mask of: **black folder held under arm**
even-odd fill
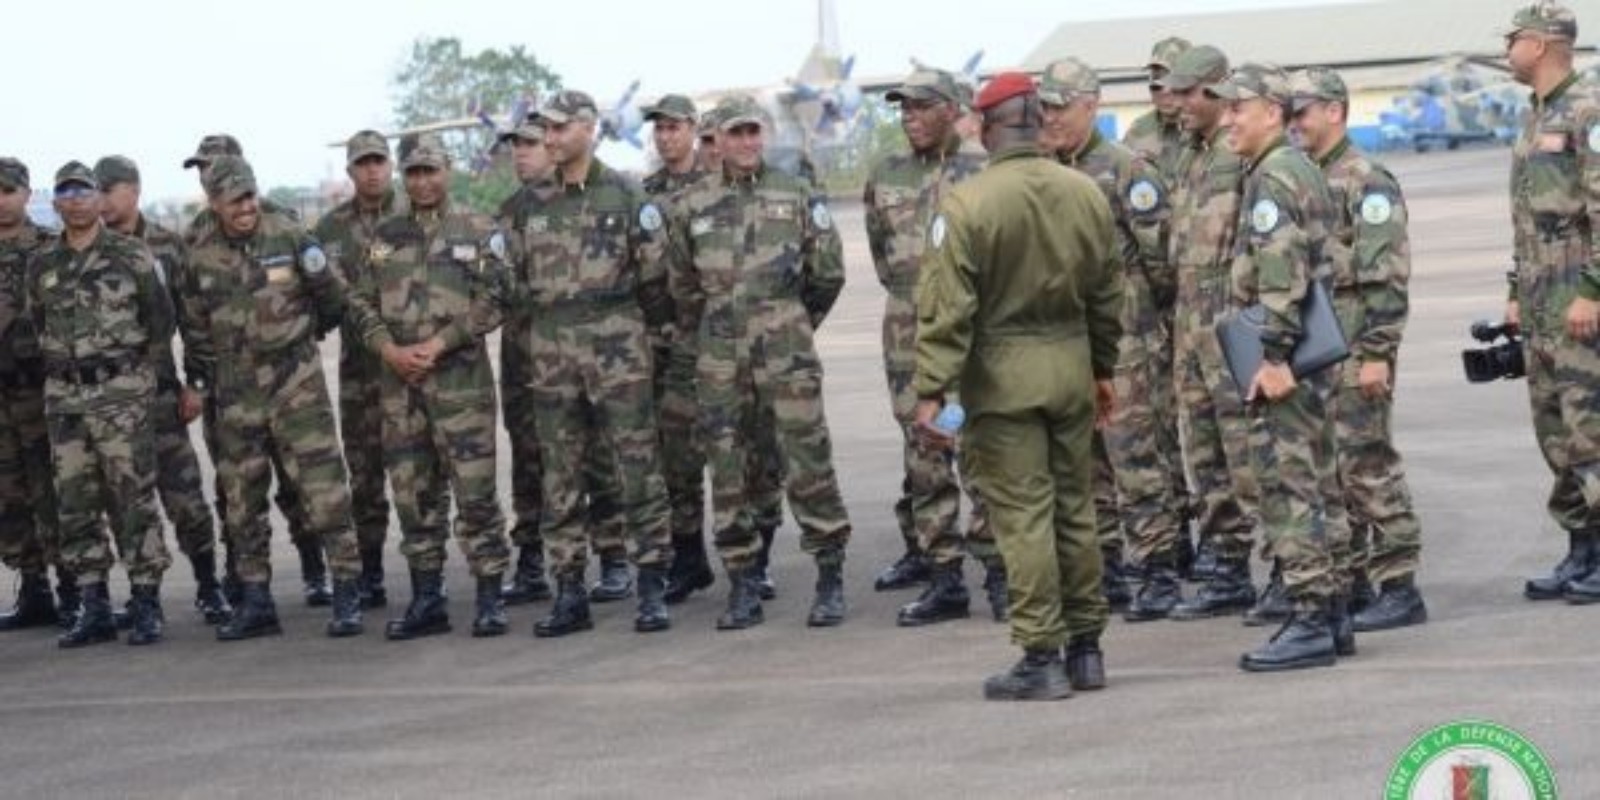
[[[1301,307],[1301,336],[1291,352],[1290,361],[1291,371],[1297,379],[1313,374],[1348,358],[1350,351],[1327,289],[1317,280],[1311,280]],[[1260,333],[1266,318],[1266,309],[1259,303],[1221,318],[1216,324],[1216,331],[1227,366],[1243,400],[1265,356]]]

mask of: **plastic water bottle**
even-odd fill
[[[933,422],[933,426],[946,435],[954,436],[964,424],[966,415],[963,407],[957,403],[952,403],[944,406]]]

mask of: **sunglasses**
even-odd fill
[[[72,201],[92,198],[98,194],[97,189],[79,184],[72,184],[65,187],[57,188],[54,192],[54,199]]]

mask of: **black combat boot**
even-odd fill
[[[362,587],[360,578],[353,579],[335,579],[333,583],[331,617],[326,626],[326,634],[330,637],[338,638],[359,635],[364,631],[362,608],[363,604]]]
[[[1350,592],[1349,608],[1352,613],[1358,613],[1366,608],[1378,599],[1378,595],[1373,586],[1365,570],[1357,569],[1352,571],[1352,580]]]
[[[919,550],[909,550],[896,561],[885,568],[876,576],[874,587],[877,592],[905,589],[926,582],[931,579],[931,566],[927,555]]]
[[[1563,585],[1563,596],[1567,602],[1576,605],[1585,605],[1600,603],[1600,569],[1590,571],[1590,575],[1580,580],[1572,580]],[[1422,609],[1420,595],[1417,595],[1416,608]],[[1426,613],[1424,608],[1421,612],[1422,621],[1426,619]]]
[[[667,583],[667,571],[659,566],[644,566],[639,569],[638,578],[638,589],[639,599],[634,627],[637,632],[644,633],[663,631],[670,628],[670,619],[664,597]]]
[[[728,578],[731,585],[725,612],[717,619],[716,626],[718,630],[741,630],[760,624],[765,620],[759,595],[758,576],[753,567],[738,571],[730,570]]]
[[[1243,625],[1253,627],[1280,624],[1289,617],[1294,608],[1288,597],[1279,562],[1274,560],[1268,583],[1259,596],[1254,606],[1244,613]]]
[[[1219,564],[1219,559],[1215,549],[1213,539],[1209,537],[1202,537],[1195,547],[1194,554],[1189,572],[1189,579],[1196,582],[1207,582],[1212,578]]]
[[[70,629],[58,637],[58,647],[68,649],[117,640],[118,632],[113,621],[107,583],[103,582],[86,583],[81,586],[82,605]]]
[[[1241,612],[1252,607],[1257,597],[1250,580],[1248,566],[1245,561],[1219,560],[1211,573],[1211,577],[1196,593],[1193,597],[1176,605],[1168,617],[1174,620],[1194,620]]]
[[[1153,561],[1145,565],[1144,580],[1123,614],[1124,619],[1129,622],[1140,622],[1164,619],[1170,615],[1174,608],[1184,601],[1181,585],[1177,571],[1170,563]]]
[[[984,683],[984,697],[988,700],[1056,700],[1071,697],[1072,687],[1063,662],[1061,650],[1056,648],[1026,650],[1023,658],[1007,671],[989,677]]]
[[[815,595],[807,620],[808,627],[830,627],[839,625],[844,621],[846,610],[842,578],[842,555],[825,551],[818,553],[818,577],[815,587]]]
[[[5,631],[59,624],[60,620],[50,586],[48,575],[44,573],[23,573],[21,580],[14,609],[0,614],[0,631]]]
[[[1415,588],[1413,576],[1407,576],[1384,582],[1376,601],[1355,615],[1353,621],[1354,630],[1358,632],[1377,631],[1422,624],[1428,620],[1427,610],[1420,592]]]
[[[1102,551],[1103,570],[1102,577],[1102,594],[1112,609],[1125,608],[1132,600],[1132,592],[1129,586],[1130,573],[1119,554]]]
[[[362,609],[384,608],[387,604],[387,595],[385,585],[384,557],[383,546],[363,546],[360,551],[361,571],[357,580],[359,604]]]
[[[1190,534],[1194,520],[1194,515],[1185,512],[1180,523],[1177,540],[1173,548],[1173,565],[1181,579],[1193,580],[1192,569],[1197,556],[1195,546]]]
[[[215,551],[206,552],[189,556],[196,583],[194,607],[203,617],[207,624],[216,625],[228,620],[231,610],[218,581],[216,573]]]
[[[56,574],[56,594],[58,625],[63,629],[70,629],[75,623],[82,604],[82,595],[75,575],[58,566],[55,570]]]
[[[674,558],[668,574],[664,600],[666,604],[674,605],[685,601],[693,592],[709,588],[715,581],[714,572],[709,563],[702,535],[673,537]]]
[[[1594,531],[1569,531],[1569,552],[1552,570],[1548,575],[1528,580],[1525,585],[1525,596],[1531,600],[1551,600],[1563,598],[1564,587],[1570,581],[1582,581],[1594,572],[1600,558],[1597,554],[1597,540]]]
[[[1064,655],[1064,664],[1071,688],[1080,691],[1091,691],[1105,688],[1106,680],[1103,653],[1099,645],[1099,635],[1085,635],[1073,636],[1066,645]]]
[[[960,562],[936,566],[932,573],[929,585],[916,600],[901,607],[897,615],[897,625],[904,627],[914,627],[951,620],[967,618],[970,614],[970,595],[964,583]]]
[[[592,629],[593,625],[590,614],[589,599],[580,576],[573,578],[563,578],[558,581],[558,592],[549,615],[534,625],[534,636],[541,638],[552,638]]]
[[[474,619],[472,624],[471,635],[476,638],[494,637],[504,635],[508,630],[508,620],[504,608],[502,574],[478,576]]]
[[[223,641],[241,640],[282,633],[274,602],[267,584],[263,582],[255,583],[247,582],[242,584],[240,603],[234,604],[231,619],[216,628],[216,639]]]
[[[244,600],[244,583],[237,571],[237,560],[231,544],[225,548],[224,559],[224,572],[221,584],[224,597],[232,608],[237,608]]]
[[[1355,632],[1353,625],[1354,616],[1349,609],[1349,597],[1343,594],[1335,594],[1328,603],[1329,623],[1337,656],[1345,657],[1356,656],[1357,650]]]
[[[308,607],[324,607],[332,604],[332,595],[328,580],[328,575],[325,557],[320,541],[310,538],[294,542],[300,557],[305,602]]]
[[[154,644],[163,638],[164,626],[164,615],[160,605],[158,585],[135,585],[131,587],[128,608],[131,621],[127,644],[135,646]]]
[[[633,580],[625,557],[615,557],[603,556],[601,560],[599,580],[594,583],[589,592],[588,599],[596,603],[610,602],[625,599],[632,595]]]
[[[996,558],[984,566],[986,570],[983,585],[990,607],[993,621],[1000,623],[1009,622],[1009,593],[1004,562]]]
[[[412,598],[401,618],[388,621],[385,632],[386,639],[400,641],[447,633],[452,630],[447,611],[447,595],[444,590],[442,572],[437,570],[423,571],[414,569],[410,571],[412,590]]]
[[[542,545],[523,546],[519,550],[518,559],[510,582],[502,586],[500,596],[505,606],[521,605],[550,599],[554,596],[551,587],[544,573],[544,560]]]
[[[1332,627],[1325,607],[1312,610],[1296,610],[1268,642],[1255,650],[1241,656],[1240,665],[1243,670],[1254,672],[1278,671],[1313,667],[1330,666],[1336,663],[1336,649]]]
[[[776,527],[764,527],[757,530],[762,543],[757,555],[756,564],[758,572],[758,578],[757,582],[760,598],[764,601],[774,600],[777,596],[775,581],[772,577],[770,567],[770,554],[776,533]]]

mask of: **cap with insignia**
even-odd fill
[[[93,171],[100,188],[107,190],[118,184],[126,183],[138,186],[141,182],[140,173],[136,164],[129,158],[118,155],[112,155],[101,158],[96,164]]]
[[[1205,92],[1209,95],[1230,101],[1239,100],[1262,99],[1281,104],[1289,102],[1291,93],[1288,77],[1281,68],[1268,64],[1246,62],[1231,72],[1224,81],[1205,87]]]
[[[212,134],[204,137],[197,147],[195,154],[184,161],[182,165],[185,169],[198,166],[203,168],[213,159],[219,156],[243,156],[242,147],[236,138],[228,134]]]
[[[86,165],[81,162],[74,160],[63,164],[56,172],[53,186],[58,191],[69,185],[80,185],[92,189],[98,189],[99,185],[92,170]]]
[[[662,97],[655,103],[646,107],[643,111],[643,118],[647,121],[653,121],[663,117],[693,123],[697,120],[697,110],[692,100],[685,95],[677,94],[670,94]]]
[[[594,120],[598,118],[598,109],[592,97],[583,91],[565,90],[551,96],[537,112],[537,116],[549,124],[562,124],[576,120]]]
[[[884,95],[887,102],[898,103],[907,100],[959,103],[961,99],[961,91],[955,76],[944,70],[918,68],[898,86],[890,90]]]
[[[230,202],[246,195],[259,193],[252,166],[241,156],[233,155],[223,155],[212,159],[202,175],[202,183],[208,197]]]
[[[1198,45],[1184,51],[1174,62],[1168,74],[1152,82],[1157,88],[1175,91],[1186,91],[1194,87],[1213,84],[1225,78],[1229,69],[1228,59],[1218,48],[1208,45]]]
[[[353,165],[362,159],[371,156],[379,156],[386,159],[391,157],[390,147],[386,138],[379,132],[372,130],[361,130],[351,136],[346,142],[347,165]]]
[[[1066,58],[1051,63],[1045,69],[1039,80],[1038,92],[1042,102],[1054,106],[1066,106],[1079,97],[1096,96],[1100,93],[1100,83],[1095,71],[1082,61],[1075,58]]]
[[[1188,40],[1177,36],[1172,36],[1156,42],[1152,48],[1147,67],[1171,70],[1182,53],[1190,49],[1192,45]]]
[[[1290,85],[1293,109],[1297,112],[1316,102],[1331,102],[1348,103],[1348,91],[1344,82],[1337,72],[1325,67],[1312,67],[1295,72],[1290,78]]]
[[[1508,38],[1524,32],[1530,32],[1571,41],[1576,41],[1578,30],[1576,18],[1571,10],[1552,0],[1539,0],[1541,1],[1519,9],[1513,16],[1511,28],[1503,33]]]
[[[449,158],[440,138],[434,133],[411,134],[401,139],[399,150],[401,171],[409,171],[414,168],[448,169]]]
[[[30,177],[28,167],[21,161],[12,157],[0,157],[0,186],[10,189],[26,189],[30,187]]]
[[[732,95],[722,99],[713,112],[718,116],[718,130],[727,131],[743,125],[755,125],[764,129],[770,124],[765,111],[753,97],[746,95]]]

